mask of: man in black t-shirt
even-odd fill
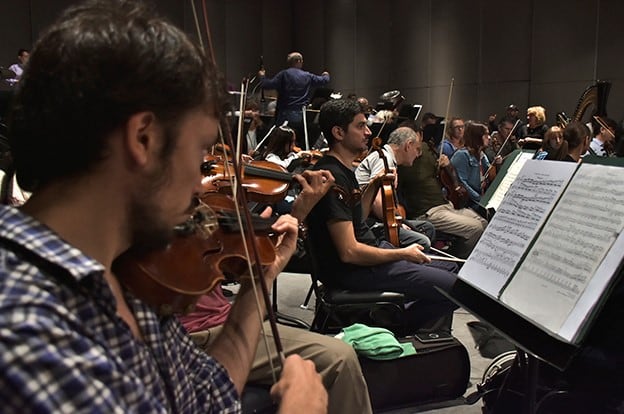
[[[375,177],[361,194],[351,163],[361,151],[366,148],[371,134],[361,107],[356,102],[348,100],[335,100],[328,102],[321,107],[319,122],[324,135],[328,140],[330,151],[316,163],[315,168],[329,170],[335,178],[335,191],[330,191],[314,208],[308,217],[310,238],[320,262],[320,278],[325,285],[359,291],[376,290],[380,289],[404,293],[417,301],[408,309],[408,319],[411,329],[427,327],[428,323],[450,313],[457,307],[434,288],[449,290],[455,282],[457,266],[450,262],[433,262],[421,251],[422,247],[416,244],[402,248],[395,248],[387,242],[377,240],[364,221],[370,210],[371,204],[381,184],[381,176]]]

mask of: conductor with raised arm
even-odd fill
[[[275,89],[278,93],[276,123],[279,126],[288,120],[288,124],[296,133],[297,143],[299,147],[304,147],[303,112],[303,107],[308,105],[314,88],[328,84],[330,80],[329,72],[325,71],[320,75],[316,75],[302,69],[303,65],[303,55],[298,52],[290,52],[287,57],[288,68],[281,71],[272,78],[266,78],[266,71],[262,68],[258,73],[261,80],[261,85],[263,89]]]
[[[188,219],[201,188],[200,166],[205,152],[216,140],[224,90],[218,83],[215,65],[183,32],[134,0],[96,0],[70,7],[37,41],[21,79],[10,120],[11,143],[19,186],[34,193],[22,208],[0,206],[0,398],[3,412],[72,412],[231,413],[241,411],[240,398],[256,350],[262,321],[258,317],[249,281],[245,279],[228,318],[209,355],[195,347],[175,317],[158,314],[137,291],[135,296],[124,287],[124,276],[114,270],[113,261],[129,248],[147,249],[164,246],[173,236],[174,226]],[[280,378],[272,387],[272,394],[283,413],[306,407],[306,412],[325,413],[328,398],[313,363],[294,355],[285,359]],[[266,269],[265,278],[269,286],[295,250],[298,221],[292,216],[282,216],[273,226],[273,231],[283,235],[276,249],[274,262]]]

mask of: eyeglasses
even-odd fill
[[[464,129],[465,127],[465,125],[455,125],[457,126],[453,126],[452,129]]]

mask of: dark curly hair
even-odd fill
[[[71,7],[38,40],[20,82],[9,121],[10,139],[19,185],[31,192],[51,181],[71,177],[90,169],[107,155],[107,136],[137,112],[152,111],[164,126],[166,141],[161,155],[164,159],[174,148],[177,126],[183,115],[191,109],[203,106],[221,112],[224,93],[214,65],[196,45],[180,30],[154,13],[152,9],[135,0],[95,0]]]
[[[365,113],[361,105],[356,101],[348,99],[340,99],[338,100],[331,100],[323,104],[320,109],[319,118],[319,124],[322,132],[330,147],[331,148],[335,142],[331,129],[335,126],[338,126],[346,130],[357,114]]]

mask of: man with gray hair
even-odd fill
[[[303,147],[304,132],[303,127],[303,107],[308,105],[313,88],[327,84],[330,80],[329,72],[325,71],[320,75],[316,75],[302,69],[303,65],[303,57],[301,53],[297,52],[290,52],[287,57],[288,68],[281,71],[273,78],[266,78],[266,71],[262,68],[258,73],[261,83],[262,89],[273,89],[278,92],[277,105],[276,125],[281,125],[287,120],[289,126],[296,131],[296,138],[298,146]]]
[[[422,155],[422,130],[417,132],[407,127],[399,127],[390,134],[387,144],[378,150],[371,151],[355,170],[355,174],[360,187],[365,187],[377,175],[385,173],[386,165],[390,172],[396,175],[397,165],[411,166],[415,159]],[[435,236],[435,228],[431,223],[425,220],[404,220],[399,231],[400,246],[406,246],[416,243],[422,246],[427,252],[431,246],[431,241]],[[367,222],[377,237],[382,238],[384,227],[382,222],[384,215],[382,203],[382,194],[379,190],[371,207],[371,212]],[[381,156],[382,152],[386,162]],[[397,182],[395,178],[395,189]]]

